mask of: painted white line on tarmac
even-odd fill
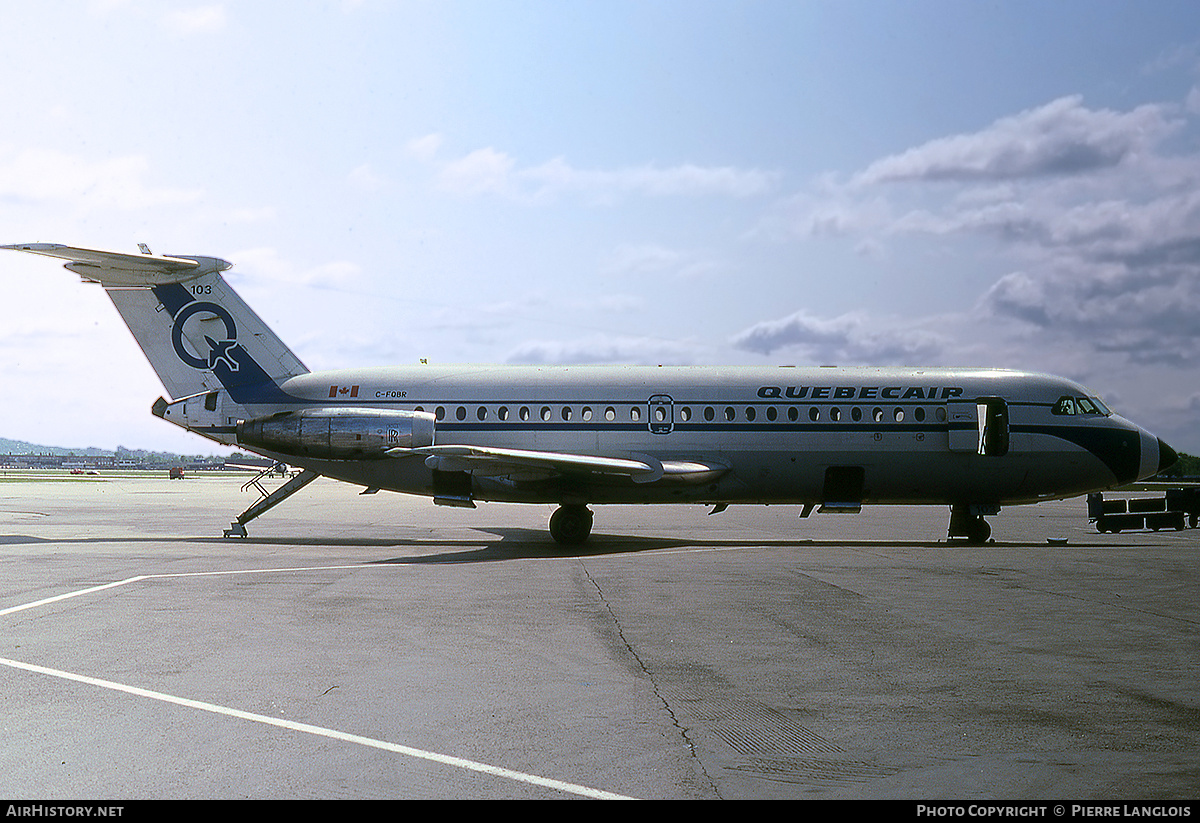
[[[290,730],[361,745],[411,757],[594,799],[634,799],[622,795],[460,758],[312,725],[285,720],[100,679],[0,657],[0,665],[33,673],[40,674],[234,718],[255,722]]]
[[[122,580],[87,588],[24,604],[17,605],[0,610],[0,617],[19,612],[51,604],[68,599],[146,580],[193,577],[272,573],[375,568],[377,566],[353,565],[334,565],[330,566],[270,568],[205,572],[164,573],[139,575]]]
[[[0,665],[103,688],[208,712],[357,744],[555,790],[594,799],[634,799],[626,796],[530,774],[326,728],[285,720],[100,679],[0,657]],[[337,565],[330,566],[256,569],[214,572],[170,573],[141,575],[110,583],[91,587],[0,610],[0,617],[69,599],[137,582],[154,579],[270,573],[374,568],[360,565]]]
[[[25,604],[15,606],[0,610],[0,617],[50,604],[71,598],[96,592],[144,580],[150,576],[140,575],[123,580],[71,592]]]

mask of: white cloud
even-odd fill
[[[69,205],[81,211],[109,209],[132,210],[193,202],[201,198],[201,190],[155,187],[146,184],[143,179],[148,174],[149,164],[145,157],[134,155],[96,161],[54,150],[37,148],[14,151],[0,151],[0,204],[9,203]]]
[[[405,145],[405,151],[412,157],[423,162],[433,162],[443,142],[443,137],[439,134],[434,133],[421,137],[411,139]]]
[[[905,181],[974,181],[1015,179],[1076,174],[1115,166],[1151,146],[1179,127],[1179,121],[1170,116],[1173,106],[1150,104],[1125,112],[1087,109],[1078,95],[1058,99],[1043,106],[1000,119],[981,131],[936,139],[896,155],[885,157],[871,164],[854,179],[860,185]]]
[[[507,155],[489,148],[474,151],[459,159],[445,164],[440,171],[440,183],[443,188],[453,193],[461,195],[496,194],[516,194],[512,173],[516,162]]]
[[[1200,87],[1193,86],[1190,90],[1185,101],[1185,110],[1191,114],[1200,114]]]
[[[692,197],[713,196],[743,198],[766,194],[775,187],[776,175],[755,169],[728,167],[710,167],[687,164],[665,167],[646,165],[609,170],[576,168],[562,158],[555,158],[535,166],[520,166],[515,158],[494,148],[486,147],[471,152],[460,158],[442,163],[438,170],[438,182],[444,190],[463,196],[490,194],[528,202],[550,200],[569,195],[577,195],[594,202],[610,202],[621,197]],[[442,141],[433,135],[408,143],[408,153],[431,163]]]
[[[383,189],[386,184],[385,179],[374,171],[370,164],[362,164],[353,169],[348,176],[348,180],[352,187],[363,192],[375,192]]]
[[[782,351],[797,354],[813,363],[845,365],[854,364],[893,364],[918,365],[939,359],[948,342],[940,335],[915,327],[890,328],[860,312],[850,312],[834,318],[818,318],[803,310],[788,316],[755,324],[734,336],[731,342],[735,348],[766,355]]]
[[[600,266],[603,273],[614,275],[672,274],[683,279],[692,279],[714,272],[720,268],[719,264],[697,251],[675,249],[657,244],[626,244],[616,248],[610,259]]]
[[[655,338],[599,334],[588,338],[567,341],[553,340],[537,340],[524,342],[511,350],[504,360],[511,364],[545,365],[552,364],[632,364],[655,365],[689,365],[697,362],[697,349],[692,344]]]
[[[979,324],[1019,322],[1030,339],[1025,354],[1041,359],[1049,348],[1099,353],[1133,363],[1188,363],[1200,352],[1200,153],[1168,154],[1166,137],[1187,124],[1172,117],[1179,106],[1149,103],[1124,112],[1086,109],[1078,97],[1066,97],[993,123],[979,132],[937,139],[870,164],[847,186],[824,184],[791,199],[785,219],[793,237],[843,239],[885,258],[889,242],[920,235],[943,238],[939,253],[948,254],[950,240],[985,239],[994,265],[997,254],[1021,260],[1020,266],[982,288],[978,304],[958,310]],[[758,324],[737,337],[738,347],[763,353],[788,345],[864,358],[871,355],[894,360],[897,354],[931,352],[935,342],[920,337],[876,338],[852,346],[848,335],[865,333],[869,324],[845,316],[827,322],[801,314]]]
[[[268,247],[236,250],[229,257],[236,262],[236,267],[229,277],[239,289],[271,291],[276,286],[264,285],[263,281],[281,281],[293,285],[301,285],[322,288],[339,288],[361,279],[361,266],[351,261],[332,261],[302,267],[281,255],[277,249]],[[239,283],[244,277],[247,282]]]

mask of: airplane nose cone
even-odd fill
[[[1160,438],[1157,440],[1159,455],[1159,464],[1158,471],[1161,472],[1174,464],[1178,461],[1178,455],[1173,449]]]

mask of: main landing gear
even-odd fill
[[[583,504],[563,504],[551,516],[549,522],[549,528],[551,535],[558,544],[565,545],[578,545],[583,543],[588,539],[593,523],[593,512]]]
[[[964,537],[969,544],[980,545],[986,543],[991,534],[991,528],[983,516],[999,513],[999,506],[987,506],[975,504],[953,504],[951,510],[948,533],[948,538]]]

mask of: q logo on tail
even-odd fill
[[[175,351],[180,360],[196,369],[203,370],[215,369],[219,363],[224,363],[231,372],[238,372],[241,367],[235,354],[238,349],[236,325],[232,316],[225,308],[217,304],[206,302],[193,302],[183,307],[175,314],[172,329],[172,343]],[[204,337],[209,346],[208,360],[190,353],[184,344],[183,327],[188,319],[199,312],[206,312],[222,320],[225,328],[225,338],[218,341],[206,335]]]

